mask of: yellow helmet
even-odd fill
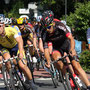
[[[24,18],[18,18],[17,20],[17,24],[24,24],[25,22],[24,23]]]

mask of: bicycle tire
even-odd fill
[[[73,76],[72,73],[70,77],[72,79],[75,86],[74,90],[86,90],[86,86],[79,77],[78,77],[80,80],[80,84],[81,82],[82,86],[79,85],[76,80]]]
[[[31,62],[31,55],[30,54],[26,56],[27,61],[27,65],[30,70],[32,75],[33,81],[35,83],[33,72],[34,72],[33,62]]]
[[[56,70],[55,69],[53,64],[51,64],[50,71],[51,76],[53,83],[53,84],[56,89],[58,85],[58,81],[57,76],[58,78]]]
[[[6,69],[5,65],[2,65],[2,71],[1,69],[3,77],[5,86],[7,90],[10,90],[9,84],[10,82],[10,77],[7,70]]]
[[[17,90],[25,90],[22,82],[21,79],[17,73],[16,73],[13,75],[17,78],[16,79],[18,85],[16,86]]]
[[[68,90],[72,90],[72,89],[69,78],[69,75],[66,71],[65,75],[65,79],[68,89]]]
[[[9,69],[10,80],[10,84],[11,90],[17,90],[15,88],[14,75],[13,71],[15,70],[11,69],[13,68]]]
[[[62,83],[65,90],[68,90],[68,88],[66,84],[65,80],[61,71],[62,70],[57,71],[59,72],[59,82],[61,82]]]
[[[38,62],[37,61],[36,66],[37,71],[39,71],[40,67],[38,66],[40,66],[40,62]]]

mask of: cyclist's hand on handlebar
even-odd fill
[[[76,56],[76,52],[74,48],[73,50],[70,50],[69,54],[72,56]]]
[[[19,56],[20,60],[23,60],[23,53],[20,53]]]

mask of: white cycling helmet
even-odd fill
[[[11,24],[12,23],[12,19],[11,18],[9,19],[10,18],[5,18],[4,24]]]

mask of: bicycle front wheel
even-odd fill
[[[2,67],[2,73],[4,81],[4,83],[6,87],[7,90],[10,90],[9,83],[10,85],[10,77],[6,68],[4,64]]]
[[[52,64],[50,68],[50,72],[53,83],[55,88],[57,88],[58,84],[58,74],[53,64]]]
[[[14,74],[14,70],[12,68],[9,70],[10,80],[9,86],[11,89],[9,90],[17,90],[15,89],[15,85]]]

